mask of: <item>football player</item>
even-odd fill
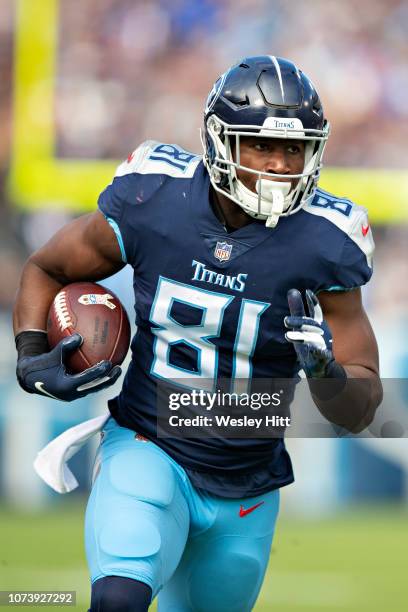
[[[272,56],[248,57],[229,69],[216,81],[205,106],[202,158],[173,144],[144,141],[117,170],[115,177],[99,198],[99,210],[74,220],[28,259],[23,273],[14,318],[18,354],[17,377],[24,390],[70,400],[114,383],[121,371],[105,362],[73,377],[65,371],[64,357],[82,343],[79,335],[66,339],[49,352],[45,331],[48,306],[63,285],[75,281],[104,279],[128,264],[133,267],[137,332],[132,342],[132,357],[120,394],[109,402],[110,412],[99,453],[100,468],[92,489],[86,516],[86,548],[92,583],[91,611],[144,611],[157,594],[161,611],[245,612],[252,609],[259,594],[269,557],[279,502],[279,489],[293,481],[291,462],[282,439],[158,438],[156,430],[156,394],[158,381],[187,380],[197,388],[213,388],[219,378],[230,379],[233,390],[241,379],[292,378],[303,368],[317,405],[330,421],[351,431],[361,431],[371,421],[381,396],[376,341],[362,304],[360,287],[371,278],[373,242],[365,209],[317,187],[329,126],[317,92],[309,78],[293,62]],[[367,379],[371,384],[352,410],[347,410],[347,381],[352,378]],[[314,386],[319,379],[332,380],[338,395],[344,394],[344,402],[334,406]]]

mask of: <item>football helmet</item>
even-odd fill
[[[265,220],[268,227],[275,227],[280,217],[295,213],[313,197],[319,177],[325,145],[331,128],[324,116],[321,101],[310,79],[291,61],[273,56],[257,56],[243,59],[219,77],[207,98],[202,135],[205,165],[208,171],[213,188],[235,202],[254,218]],[[278,174],[260,171],[240,165],[240,137],[257,136],[262,138],[293,139],[305,141],[305,157],[303,171],[299,174]],[[238,169],[257,174],[256,193],[247,188],[237,176]],[[297,179],[295,186],[291,179]]]

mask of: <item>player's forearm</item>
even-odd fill
[[[30,258],[25,265],[22,275],[15,303],[13,315],[13,324],[15,336],[22,331],[29,329],[46,330],[47,326],[47,316],[50,305],[52,301],[64,283],[63,279],[57,279],[43,269],[31,258]]]
[[[360,433],[372,422],[377,408],[382,400],[382,385],[378,373],[363,366],[352,365],[343,367],[348,378],[342,381],[338,379],[309,380],[310,389],[315,404],[323,416],[331,422],[344,428],[353,433]]]

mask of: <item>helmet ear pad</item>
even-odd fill
[[[223,134],[222,127],[215,117],[212,121],[210,114],[204,124],[204,131],[201,131],[201,140],[204,150],[204,162],[210,175],[211,181],[216,183],[220,188],[224,189],[229,187],[230,182],[229,173],[233,173],[233,178],[236,178],[235,168],[231,167],[223,163],[223,158],[227,152],[227,148]],[[219,172],[220,168],[225,172]],[[220,152],[225,154],[220,156]]]

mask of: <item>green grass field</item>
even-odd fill
[[[325,520],[313,521],[296,520],[282,517],[279,522],[266,578],[255,612],[301,612],[337,612],[343,610],[349,612],[399,612],[407,609],[408,595],[408,512],[395,508],[370,508],[351,511]],[[0,590],[34,589],[39,590],[77,590],[77,606],[68,608],[83,611],[87,610],[89,588],[82,539],[82,523],[83,503],[65,501],[46,513],[32,514],[18,514],[9,509],[0,509]],[[31,607],[6,606],[1,609],[26,610]]]

